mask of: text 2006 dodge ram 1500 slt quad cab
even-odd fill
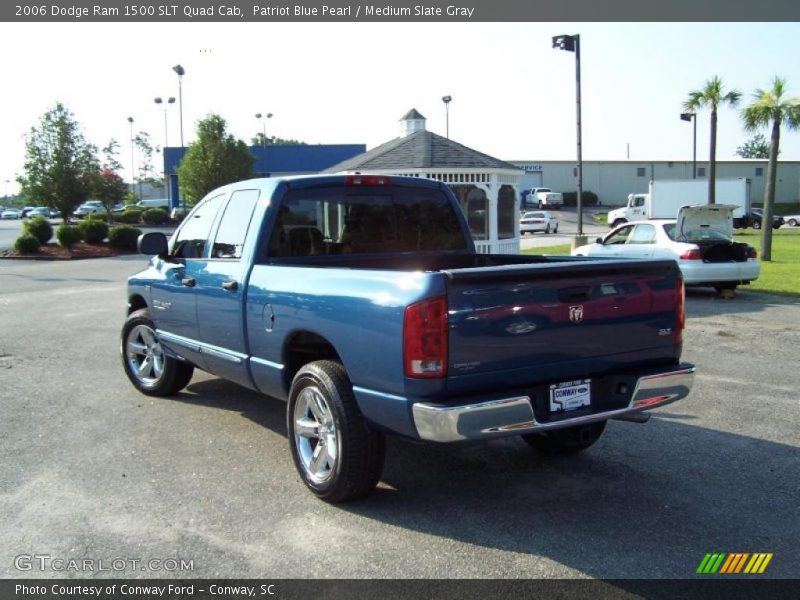
[[[332,503],[370,493],[381,477],[386,433],[438,443],[518,435],[544,453],[568,453],[586,449],[599,438],[609,418],[644,420],[638,412],[686,397],[692,385],[694,366],[680,362],[685,292],[676,262],[669,260],[620,261],[583,258],[477,254],[458,202],[446,184],[424,179],[367,175],[332,175],[250,180],[228,185],[209,193],[188,215],[169,242],[162,233],[147,233],[139,239],[140,252],[153,256],[147,269],[128,279],[128,316],[122,332],[121,351],[126,375],[142,393],[159,396],[173,395],[187,385],[195,367],[287,402],[288,441],[298,471],[311,492]]]

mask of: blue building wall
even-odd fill
[[[253,167],[254,175],[258,177],[293,174],[303,174],[320,172],[338,163],[349,159],[366,151],[366,144],[334,144],[332,145],[281,145],[251,146],[249,149],[255,160]],[[169,190],[172,207],[179,206],[178,178],[176,172],[181,159],[186,152],[186,148],[176,147],[166,147],[164,154],[164,172],[169,175]]]

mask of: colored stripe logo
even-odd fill
[[[699,574],[762,574],[766,569],[773,556],[773,553],[706,553],[696,571]]]

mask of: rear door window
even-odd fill
[[[214,242],[211,253],[211,258],[237,259],[241,257],[242,251],[254,210],[259,197],[259,190],[238,190],[232,194],[223,214]]]

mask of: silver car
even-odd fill
[[[558,219],[549,212],[550,211],[528,211],[523,214],[520,219],[520,234],[531,233],[538,231],[542,231],[546,234],[552,233],[557,233],[559,224]]]

